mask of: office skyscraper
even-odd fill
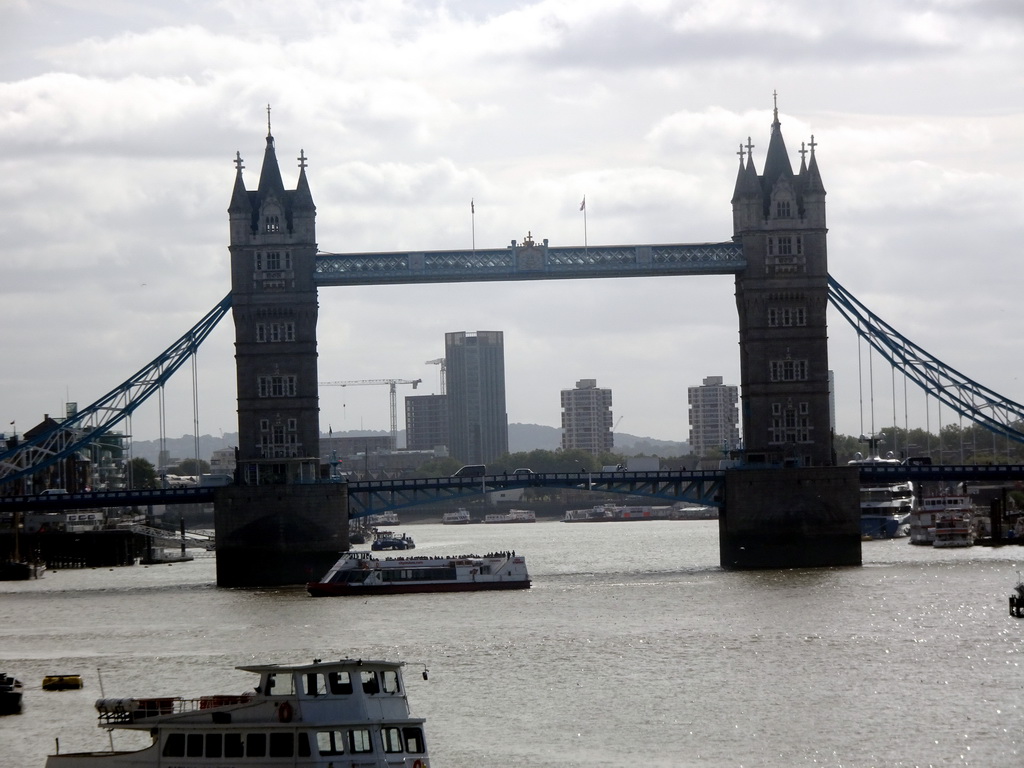
[[[449,449],[453,457],[467,464],[484,464],[508,453],[508,433],[505,391],[503,333],[499,331],[478,331],[474,334],[463,332],[447,333],[445,339],[446,382],[449,418]]]
[[[449,446],[449,431],[448,398],[446,394],[434,395],[406,396],[405,400],[406,422],[406,447],[410,450],[432,450],[441,446]]]
[[[583,379],[576,382],[576,389],[561,389],[562,448],[567,450],[572,449],[584,450],[595,455],[613,450],[612,417],[612,389],[597,388],[596,379]]]
[[[702,386],[688,387],[689,419],[690,424],[689,439],[691,450],[696,456],[706,456],[715,451],[734,449],[739,445],[738,412],[738,387],[724,385],[722,376],[712,376],[704,378]]]

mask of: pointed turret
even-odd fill
[[[793,172],[782,135],[777,106],[774,110],[774,118],[771,128],[771,133],[762,180],[765,193],[769,194],[776,183],[781,178],[792,180]]]
[[[268,133],[266,146],[259,184],[257,191],[261,200],[265,201],[272,196],[282,201],[284,197],[284,186],[277,159],[273,136]]]
[[[825,199],[826,193],[821,178],[815,154],[816,143],[812,134],[810,144],[810,158],[806,172],[803,176],[804,183],[803,192],[803,207],[804,215],[812,226],[825,228],[826,224],[825,217]]]

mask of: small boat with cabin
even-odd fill
[[[50,675],[44,676],[41,686],[42,690],[51,691],[76,690],[84,687],[83,678],[78,674],[72,674],[68,675]]]
[[[21,713],[23,692],[23,685],[19,679],[5,673],[0,673],[0,715],[16,714]]]
[[[442,517],[442,524],[447,525],[458,525],[471,523],[472,521],[469,511],[463,508],[461,508],[453,512],[445,512]]]
[[[909,520],[910,544],[932,546],[935,541],[936,523],[940,517],[952,514],[968,518],[974,513],[974,506],[970,497],[962,493],[942,492],[922,497],[911,514]]]
[[[469,555],[449,557],[432,556],[392,558],[381,560],[366,552],[350,551],[344,553],[320,581],[307,583],[307,591],[315,597],[475,591],[490,590],[528,589],[531,584],[524,557],[513,552],[491,553],[485,556]]]
[[[950,548],[971,547],[974,543],[972,524],[970,517],[961,514],[948,513],[939,516],[934,525],[933,548]]]
[[[264,664],[237,667],[258,676],[255,687],[241,694],[196,697],[106,698],[96,701],[100,728],[131,730],[148,734],[153,742],[142,749],[62,753],[58,739],[56,754],[48,756],[45,768],[144,768],[220,766],[291,766],[303,768],[430,768],[424,732],[424,719],[411,716],[400,662],[354,659],[327,661],[316,659],[306,664]]]
[[[415,548],[415,542],[411,537],[404,533],[400,534],[390,531],[380,531],[374,530],[374,539],[371,545],[371,549],[375,551],[400,550],[410,550]]]
[[[1009,612],[1011,616],[1018,618],[1024,618],[1024,580],[1022,580],[1018,571],[1018,581],[1014,588],[1014,592],[1009,596]]]

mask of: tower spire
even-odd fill
[[[268,138],[272,137],[271,124],[271,106],[269,102],[266,108],[267,114]]]

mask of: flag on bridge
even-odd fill
[[[585,194],[581,202],[579,210],[581,211],[585,211],[586,202],[585,198]]]

